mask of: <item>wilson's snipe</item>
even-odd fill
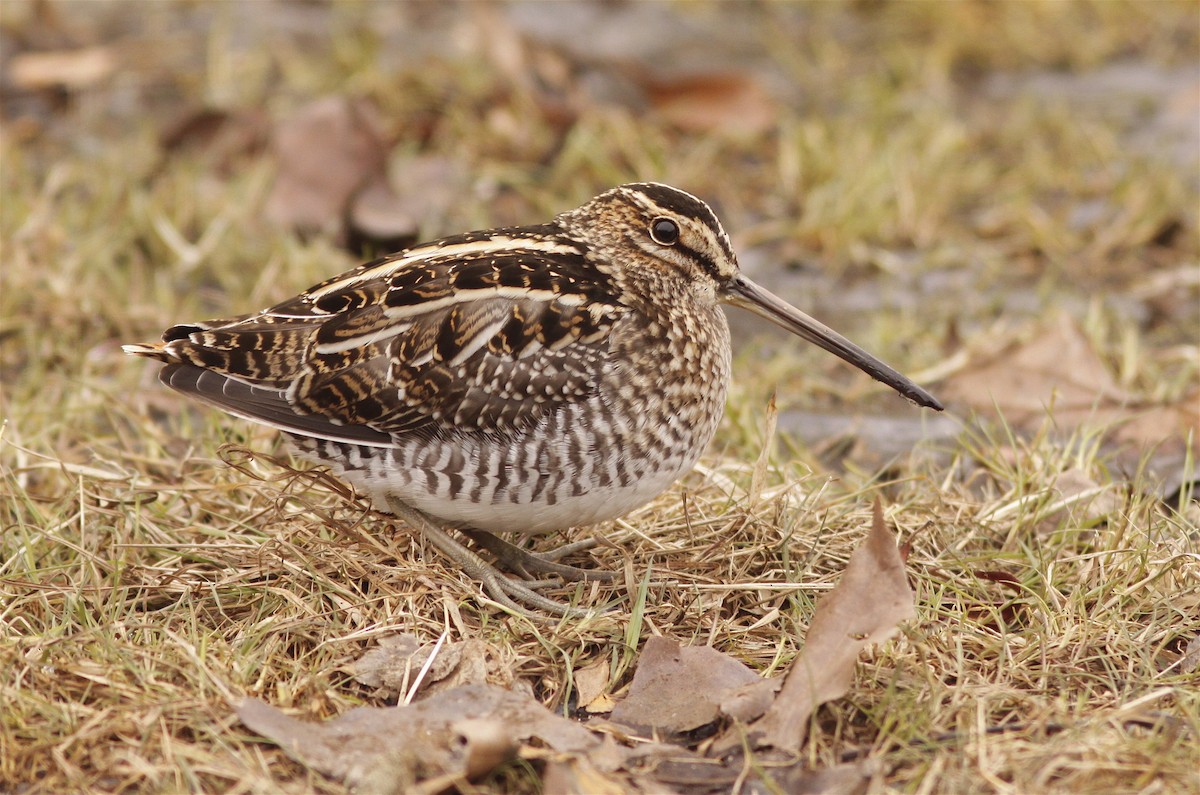
[[[494,599],[519,611],[513,600],[560,614],[565,608],[499,572],[445,532],[453,527],[515,567],[579,578],[607,578],[540,559],[490,534],[537,533],[616,518],[651,500],[691,468],[710,440],[722,414],[730,372],[730,338],[722,301],[751,310],[846,360],[923,406],[942,408],[929,393],[833,331],[742,276],[728,238],[709,206],[688,193],[661,184],[639,183],[614,188],[544,225],[473,232],[417,246],[356,268],[258,314],[172,327],[158,344],[125,346],[126,352],[167,362],[159,377],[168,386],[238,416],[276,427],[290,436],[304,457],[326,463],[385,510],[399,515],[484,585]]]

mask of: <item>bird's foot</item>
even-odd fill
[[[614,579],[616,573],[586,569],[555,562],[560,558],[578,551],[589,549],[597,545],[598,539],[592,538],[564,545],[543,555],[527,551],[488,532],[460,527],[459,532],[469,538],[478,546],[492,553],[503,566],[529,580],[533,580],[532,574],[555,575],[569,582],[591,581],[608,582]]]
[[[512,612],[534,620],[545,621],[546,617],[525,609],[521,604],[554,616],[571,617],[584,617],[594,612],[577,609],[539,594],[535,589],[544,583],[525,583],[507,577],[464,545],[451,537],[436,520],[396,499],[388,497],[388,509],[416,529],[445,556],[459,565],[466,574],[479,581],[492,599]],[[547,561],[481,531],[469,531],[464,534],[480,543],[473,534],[487,536],[496,543],[487,542],[480,545],[495,552],[494,546],[508,547],[522,554],[516,557],[524,564],[530,563],[524,556],[537,561],[538,565],[545,564],[576,572],[584,572],[584,570]]]

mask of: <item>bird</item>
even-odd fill
[[[346,271],[258,313],[169,327],[157,343],[124,345],[125,353],[165,362],[158,375],[165,386],[235,416],[276,428],[288,437],[300,458],[327,466],[383,512],[400,517],[476,581],[494,601],[519,614],[568,615],[573,609],[538,592],[540,585],[507,576],[457,537],[467,539],[528,580],[535,572],[573,580],[608,580],[613,574],[561,564],[501,539],[593,525],[622,516],[652,500],[690,471],[718,429],[731,377],[731,340],[723,303],[750,310],[868,373],[918,405],[941,411],[942,404],[923,388],[825,325],[755,283],[742,272],[729,237],[708,204],[688,192],[661,183],[641,182],[616,186],[544,224],[473,231],[417,245]]]

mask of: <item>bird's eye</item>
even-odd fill
[[[664,246],[672,246],[678,241],[680,232],[679,228],[676,222],[669,218],[663,217],[659,217],[652,221],[649,229],[651,238],[657,243]]]

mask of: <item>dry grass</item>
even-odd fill
[[[272,175],[268,157],[248,156],[226,178],[196,151],[162,156],[155,141],[166,116],[202,101],[265,107],[277,118],[324,91],[372,95],[390,119],[438,111],[440,127],[425,149],[455,158],[479,182],[427,234],[537,219],[628,178],[666,178],[715,199],[756,276],[772,261],[818,261],[838,291],[873,279],[895,312],[840,307],[839,328],[906,370],[929,367],[945,352],[1062,305],[1077,314],[1125,389],[1161,403],[1181,402],[1197,384],[1195,290],[1197,173],[1136,144],[1134,130],[1151,122],[982,90],[988,76],[1095,70],[1125,58],[1169,68],[1197,68],[1194,4],[897,4],[869,10],[831,4],[754,10],[750,24],[801,100],[783,107],[772,135],[691,134],[611,106],[582,113],[563,141],[538,117],[524,139],[498,137],[496,113],[527,108],[528,96],[500,92],[486,58],[456,51],[412,66],[389,59],[383,5],[319,7],[332,31],[319,47],[259,29],[272,46],[242,47],[230,14],[164,2],[135,24],[121,3],[75,23],[78,35],[139,55],[138,69],[0,136],[0,236],[3,240],[0,349],[0,792],[343,792],[238,724],[228,701],[247,694],[316,719],[378,699],[349,675],[349,664],[386,634],[477,636],[498,648],[548,705],[568,702],[573,669],[608,658],[614,690],[627,684],[641,639],[656,633],[714,646],[771,675],[794,656],[816,596],[830,587],[865,529],[876,494],[906,543],[921,618],[863,661],[850,696],[822,710],[806,751],[817,766],[871,754],[884,763],[875,792],[1181,792],[1200,791],[1200,696],[1183,652],[1200,634],[1200,513],[1187,492],[1168,505],[1144,473],[1104,445],[1097,429],[1011,428],[994,419],[883,465],[850,453],[835,470],[795,438],[776,448],[764,482],[754,483],[766,394],[802,408],[849,396],[841,412],[882,405],[882,394],[811,351],[775,336],[742,352],[728,418],[704,466],[651,505],[609,527],[594,559],[625,574],[618,584],[559,594],[585,606],[617,602],[618,611],[546,627],[508,616],[481,601],[477,587],[321,474],[281,467],[274,435],[178,401],[153,382],[153,368],[119,356],[119,342],[149,339],[168,323],[263,307],[355,262],[323,237],[302,241],[263,225],[257,212]],[[482,792],[536,791],[536,770],[515,763],[479,785]],[[34,36],[33,5],[0,6],[6,29]],[[1094,486],[1092,500],[1063,500],[1068,476]],[[682,12],[703,20],[726,11],[701,5]],[[1152,280],[1174,274],[1181,280],[1159,296]],[[172,242],[172,232],[205,246],[198,253]]]

